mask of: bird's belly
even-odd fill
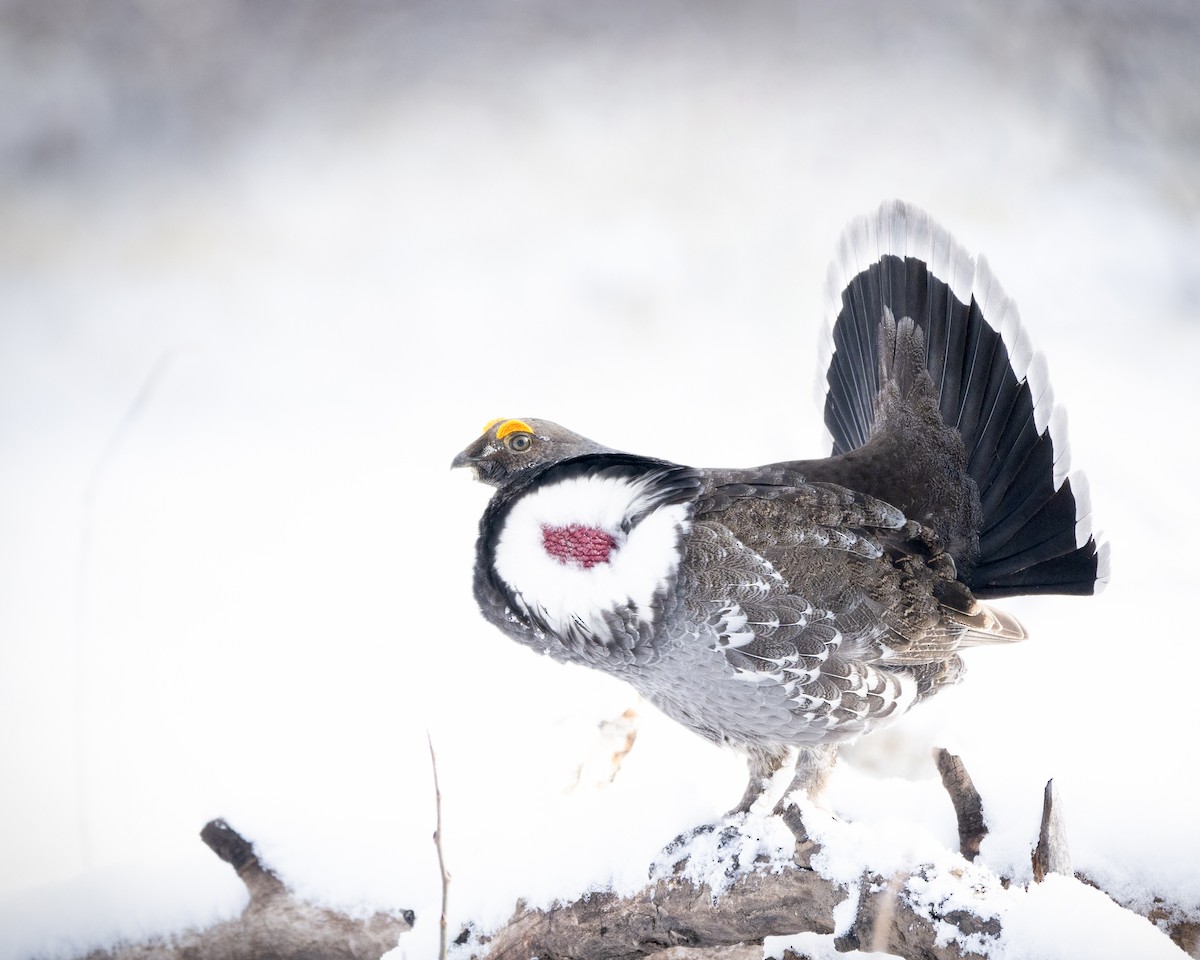
[[[721,652],[697,643],[668,644],[654,663],[629,666],[619,674],[669,717],[713,742],[776,747],[841,741],[861,734],[870,722],[865,719],[854,722],[839,722],[832,711],[806,710],[795,700],[795,691],[764,674],[753,680],[733,670]]]

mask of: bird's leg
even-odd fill
[[[796,790],[803,791],[810,800],[816,802],[827,783],[835,762],[838,750],[838,744],[824,744],[800,747],[793,780],[774,808],[774,813],[782,813],[789,804],[789,799]]]
[[[752,806],[765,791],[773,776],[781,767],[787,756],[786,752],[772,752],[765,750],[749,750],[748,755],[749,777],[746,789],[739,803],[727,813],[727,818],[748,813]]]
[[[773,776],[782,766],[788,755],[787,749],[773,751],[768,748],[760,748],[739,745],[739,749],[747,754],[749,769],[749,781],[741,801],[716,822],[702,824],[674,838],[664,849],[664,853],[670,857],[673,865],[690,855],[690,844],[699,837],[719,832],[721,837],[720,846],[740,833],[736,821],[745,816],[756,801],[765,791]]]

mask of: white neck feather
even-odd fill
[[[645,510],[652,489],[649,481],[638,478],[586,474],[538,487],[520,498],[510,509],[495,544],[493,568],[514,593],[525,612],[538,618],[553,632],[562,634],[567,628],[582,629],[601,640],[609,638],[610,630],[603,613],[631,605],[643,623],[652,625],[655,614],[653,601],[670,585],[680,560],[680,540],[690,527],[690,508],[684,504],[667,504],[652,511],[627,532],[623,528],[628,518]],[[545,551],[543,527],[566,527],[572,525],[592,527],[607,531],[616,544],[607,562],[591,566],[561,561]]]

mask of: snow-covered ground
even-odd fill
[[[1074,866],[1128,900],[1161,897],[1169,907],[1200,912],[1200,831],[1195,828],[1195,680],[1200,660],[1189,616],[1190,502],[1200,459],[1200,212],[1191,58],[1199,22],[1187,6],[1100,4],[1085,21],[1037,3],[1009,7],[1025,20],[958,5],[663,7],[643,24],[634,5],[499,4],[504,13],[434,15],[435,4],[389,22],[364,56],[385,61],[390,29],[407,71],[335,70],[340,48],[292,62],[304,93],[254,89],[272,107],[241,123],[178,131],[202,93],[156,101],[145,130],[129,121],[129,85],[104,85],[104,64],[78,68],[87,97],[56,96],[76,61],[51,57],[54,84],[8,61],[9,108],[0,142],[0,960],[67,953],[237,914],[245,900],[235,875],[196,836],[208,818],[225,816],[302,895],[358,910],[415,909],[419,922],[396,956],[433,956],[439,891],[427,735],[433,737],[443,793],[452,923],[501,923],[520,895],[532,903],[609,882],[638,885],[656,852],[682,829],[713,818],[741,795],[744,769],[602,676],[541,661],[490,630],[476,614],[469,588],[476,521],[488,492],[448,463],[496,415],[548,417],[614,446],[697,464],[750,464],[818,453],[819,417],[810,402],[826,263],[843,223],[886,196],[926,207],[970,248],[984,252],[1047,355],[1057,395],[1070,411],[1075,465],[1087,470],[1098,524],[1113,545],[1114,582],[1098,599],[1013,600],[1035,639],[1014,649],[971,651],[967,682],[864,743],[833,777],[844,850],[907,837],[896,861],[954,843],[953,814],[927,758],[932,743],[962,756],[981,790],[992,827],[980,866],[1026,881],[1046,779],[1063,793]],[[1149,923],[1120,921],[1094,891],[1056,881],[1028,895],[1011,891],[1007,956],[1076,957],[1060,923],[1064,910],[1092,935],[1088,957],[1182,956]],[[596,757],[612,749],[598,725],[637,711],[638,734],[611,784]],[[19,150],[65,111],[77,153]],[[152,58],[166,76],[184,75],[199,56],[190,46]],[[0,46],[19,49],[11,17]]]

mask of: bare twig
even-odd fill
[[[446,868],[442,843],[442,806],[436,755],[431,735],[427,733],[430,753],[435,794],[436,823],[433,838],[438,857],[439,868],[441,876],[441,904],[439,946],[439,960],[446,960],[447,952],[447,939],[448,921],[447,910],[450,876]]]
[[[156,392],[178,350],[168,350],[159,356],[142,382],[136,394],[102,448],[85,482],[82,493],[74,592],[73,703],[73,755],[80,855],[85,867],[91,864],[91,839],[87,816],[91,790],[85,760],[89,750],[88,725],[85,718],[88,696],[89,617],[88,594],[92,556],[92,536],[96,502],[101,482],[123,441]]]

